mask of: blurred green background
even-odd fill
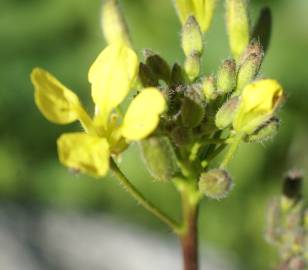
[[[141,224],[162,234],[169,233],[163,225],[137,205],[129,196],[122,191],[110,175],[103,180],[95,180],[81,175],[75,176],[58,163],[55,141],[61,133],[80,129],[78,125],[56,126],[46,121],[38,111],[33,102],[33,89],[28,77],[33,67],[40,66],[55,74],[61,81],[79,94],[87,105],[92,108],[87,77],[88,68],[105,44],[100,30],[100,15],[101,1],[65,0],[0,0],[0,204],[10,203],[62,210],[71,209],[82,211],[101,211],[119,216],[126,222]],[[308,74],[307,70],[308,54],[308,0],[265,0],[252,2],[251,8],[252,22],[254,22],[262,4],[271,6],[274,18],[272,41],[263,66],[262,74],[280,81],[289,97],[281,112],[282,120],[281,131],[274,140],[263,145],[242,145],[230,168],[236,184],[229,198],[221,201],[204,200],[201,208],[200,231],[202,242],[228,253],[239,261],[241,269],[268,269],[275,260],[275,252],[263,239],[265,209],[270,197],[279,194],[282,176],[287,169],[294,168],[308,169]],[[151,48],[160,53],[169,61],[183,61],[183,56],[179,45],[180,26],[170,0],[121,0],[121,6],[125,13],[135,47],[139,54],[143,48]],[[176,218],[179,214],[177,207],[178,197],[171,184],[157,184],[152,181],[142,166],[136,146],[132,146],[123,157],[121,165],[124,171],[147,196]],[[206,37],[206,52],[204,58],[204,70],[206,74],[215,71],[221,60],[229,56],[224,23],[223,1],[220,1],[212,27]]]

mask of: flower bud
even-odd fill
[[[301,172],[297,170],[292,170],[288,172],[284,179],[283,190],[283,195],[290,199],[296,200],[301,197],[302,183],[303,177]]]
[[[235,97],[237,96],[231,98],[223,104],[224,105],[220,108],[215,117],[215,122],[216,126],[220,129],[223,129],[227,127],[232,124],[233,119],[239,104],[239,97]]]
[[[218,94],[216,90],[216,81],[213,75],[210,76],[205,78],[204,78],[202,83],[202,87],[204,95],[208,101],[213,100],[218,96]]]
[[[170,75],[171,73],[170,68],[168,64],[162,57],[148,49],[147,49],[144,51],[146,63],[152,71],[157,77],[159,79],[161,79],[165,81],[165,82],[169,82],[170,80]]]
[[[265,79],[250,84],[245,87],[241,96],[240,104],[233,121],[233,127],[235,131],[247,134],[250,134],[254,131],[268,119],[270,119],[280,103],[283,96],[283,91],[281,86],[276,80]]]
[[[234,60],[232,59],[228,59],[223,62],[218,71],[217,78],[217,88],[219,92],[225,94],[230,92],[235,88],[236,84],[236,64]]]
[[[232,54],[235,59],[239,58],[246,48],[249,42],[249,36],[250,32],[249,25],[249,21],[246,0],[226,0],[226,19],[227,29],[229,37],[229,43]]]
[[[272,138],[277,134],[279,127],[279,120],[277,117],[273,117],[268,120],[267,120],[263,123],[251,134],[247,135],[244,137],[244,141],[251,143],[258,143],[263,142]]]
[[[154,136],[141,141],[139,144],[144,162],[149,172],[154,179],[158,181],[168,181],[174,176],[178,169],[176,156],[173,148],[168,138],[163,136],[158,137]]]
[[[200,61],[200,57],[199,53],[195,52],[197,53],[192,53],[191,55],[187,56],[184,65],[184,69],[190,81],[194,81],[198,76],[200,72],[200,65],[201,65]]]
[[[175,63],[172,68],[171,73],[171,83],[175,86],[181,85],[185,84],[185,80],[182,68],[181,67],[179,64]]]
[[[102,21],[101,19],[102,28],[105,38],[108,44],[115,43],[123,43],[128,46],[130,47],[131,46],[131,42],[129,37],[127,25],[126,24],[124,18],[121,13],[118,6],[118,2],[115,0],[105,0],[103,5],[102,14]]]
[[[183,50],[186,57],[187,57],[193,54],[197,54],[201,55],[202,53],[203,47],[202,34],[199,25],[194,16],[189,16],[186,22],[183,27],[182,34],[182,39],[181,41]]]
[[[140,63],[139,68],[139,77],[141,82],[144,87],[158,86],[158,81],[157,77],[153,72],[146,64],[142,63]]]
[[[208,197],[214,199],[221,199],[225,198],[231,189],[232,187],[232,180],[230,176],[226,170],[220,169],[213,169],[205,173],[202,173],[199,180],[199,191],[203,193]]]
[[[191,128],[194,128],[198,126],[201,122],[204,116],[204,105],[200,96],[197,92],[193,93],[192,92],[185,95],[182,101],[181,113],[181,117],[183,125],[183,126]]]
[[[240,67],[238,73],[236,94],[240,94],[240,93],[245,86],[253,80],[255,79],[260,69],[261,64],[264,57],[264,53],[260,43],[256,41],[253,41],[248,47],[242,56],[240,62]]]

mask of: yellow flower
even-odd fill
[[[94,62],[89,71],[89,81],[91,85],[92,98],[96,106],[94,118],[90,117],[83,107],[77,95],[63,85],[55,78],[45,70],[36,67],[32,72],[31,79],[35,89],[35,103],[43,115],[50,121],[57,124],[68,124],[79,120],[86,132],[80,132],[64,134],[57,140],[59,159],[65,166],[96,177],[103,176],[108,172],[110,155],[122,152],[130,141],[143,139],[153,132],[159,123],[159,117],[166,107],[166,103],[160,91],[155,88],[144,88],[131,102],[121,124],[119,120],[120,116],[114,111],[128,94],[134,83],[138,72],[138,60],[134,51],[122,43],[113,43],[104,49]]]
[[[183,25],[185,24],[189,16],[194,16],[198,22],[200,26],[202,33],[207,32],[211,23],[217,0],[175,0],[175,5],[177,9],[179,17]]]
[[[267,79],[254,82],[250,84],[245,87],[242,93],[241,100],[238,110],[235,117],[233,121],[233,126],[236,132],[250,133],[253,132],[257,127],[272,116],[280,102],[283,95],[283,91],[281,86],[278,82],[274,80]]]

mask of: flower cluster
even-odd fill
[[[127,148],[129,142],[145,138],[155,129],[159,121],[159,115],[166,110],[165,100],[158,89],[149,87],[142,89],[138,95],[131,102],[124,117],[115,111],[123,101],[135,83],[138,70],[138,59],[134,51],[121,42],[115,42],[104,49],[90,68],[88,77],[91,84],[91,92],[95,107],[95,114],[93,118],[83,108],[79,99],[74,93],[63,85],[45,70],[38,68],[34,69],[31,76],[35,89],[35,102],[41,112],[49,121],[59,124],[68,124],[79,120],[85,131],[64,134],[57,140],[59,159],[64,165],[72,169],[98,177],[105,175],[108,170],[110,155],[120,153]]]
[[[191,182],[197,194],[202,194],[214,198],[222,198],[231,189],[232,181],[226,168],[240,142],[261,142],[273,136],[278,129],[279,123],[276,113],[283,96],[283,89],[277,81],[260,77],[259,72],[268,43],[270,25],[264,25],[262,13],[254,29],[250,28],[246,0],[226,0],[226,21],[230,47],[231,57],[223,61],[216,73],[205,77],[201,69],[202,57],[204,50],[204,33],[208,31],[217,4],[215,0],[200,1],[196,0],[174,0],[182,26],[181,46],[185,56],[184,64],[174,63],[170,65],[158,54],[148,49],[144,50],[144,61],[139,61],[133,49],[126,25],[115,0],[106,0],[103,9],[102,28],[108,44],[88,71],[92,97],[95,104],[95,112],[93,118],[86,112],[77,96],[44,70],[36,67],[31,76],[35,89],[35,101],[42,114],[50,121],[59,124],[66,124],[79,120],[84,128],[84,132],[64,134],[57,140],[60,161],[69,168],[98,177],[105,175],[109,167],[110,157],[124,151],[131,142],[138,141],[144,161],[149,171],[154,178],[162,181],[173,180],[179,189],[179,182]],[[133,98],[124,116],[119,111],[119,106],[133,88],[139,93]],[[210,162],[226,147],[230,147],[219,166],[213,167]],[[261,23],[264,31],[257,29]]]

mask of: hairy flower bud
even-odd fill
[[[115,43],[123,43],[128,46],[131,46],[131,43],[128,32],[128,29],[123,16],[119,9],[117,0],[105,0],[103,6],[101,23],[104,35],[108,44]]]
[[[197,127],[201,122],[204,116],[204,105],[200,95],[196,92],[191,91],[190,93],[185,94],[185,95],[182,102],[181,113],[181,117],[183,125],[183,126],[191,128]]]
[[[184,69],[190,81],[194,81],[198,76],[200,72],[200,54],[197,52],[195,52],[188,56],[187,55],[184,65]]]
[[[264,53],[260,43],[257,41],[252,41],[242,56],[240,62],[240,67],[238,73],[236,94],[240,94],[240,93],[246,85],[250,83],[251,81],[255,79],[260,69],[261,64],[264,57]]]
[[[199,25],[194,16],[189,16],[186,22],[183,27],[182,33],[182,37],[181,41],[183,50],[186,57],[190,56],[192,54],[199,54],[201,55],[203,48],[202,34]]]
[[[178,86],[179,85],[183,85],[185,82],[185,80],[182,68],[181,67],[179,64],[175,63],[172,68],[171,73],[171,81],[172,85]]]
[[[148,49],[147,48],[144,52],[145,58],[146,63],[152,71],[157,77],[157,78],[166,81],[164,82],[169,82],[170,80],[170,75],[171,73],[170,68],[167,62],[159,55],[155,53]]]
[[[163,136],[153,136],[141,141],[139,143],[143,159],[146,166],[149,172],[155,180],[162,181],[168,181],[174,176],[178,169],[177,164],[176,156],[173,148],[168,138]]]
[[[283,190],[283,192],[284,196],[288,197],[288,198],[296,200],[297,199],[302,196],[301,195],[302,183],[303,177],[301,172],[297,170],[292,170],[288,172],[284,179]]]
[[[250,29],[249,28],[249,21],[247,8],[247,4],[246,0],[226,0],[226,17],[227,29],[229,37],[229,43],[233,57],[237,60],[246,48],[249,42]]]
[[[244,141],[251,143],[258,143],[263,142],[272,138],[277,134],[279,127],[279,120],[277,117],[273,117],[268,120],[267,120],[258,127],[253,133],[249,134],[244,137]]]
[[[218,71],[217,78],[217,88],[219,92],[225,94],[230,92],[235,88],[236,84],[236,64],[234,60],[232,59],[228,59],[223,62]]]
[[[141,82],[144,87],[158,86],[158,79],[156,75],[153,72],[149,66],[143,63],[140,63],[139,68],[139,77]]]
[[[231,189],[232,187],[232,180],[230,176],[226,170],[220,169],[213,169],[205,173],[202,173],[199,180],[199,191],[206,195],[208,197],[214,199],[221,199],[225,198]]]
[[[210,101],[211,100],[215,100],[218,95],[216,88],[216,81],[213,75],[210,76],[203,79],[202,84],[203,93],[206,99]]]
[[[232,124],[233,119],[239,104],[239,97],[233,97],[231,98],[223,104],[224,105],[220,108],[215,117],[215,122],[216,126],[220,129],[223,129],[227,127]]]

